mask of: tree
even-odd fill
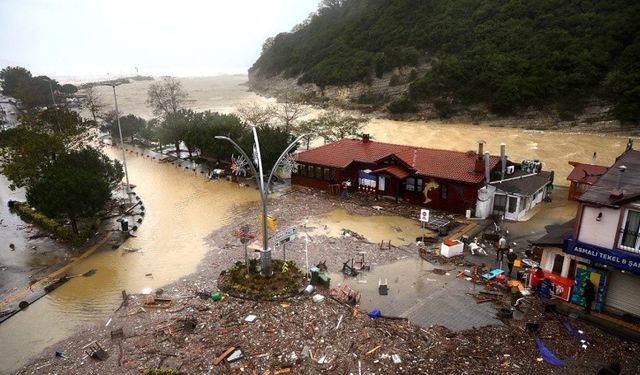
[[[180,157],[180,144],[184,139],[188,124],[194,116],[194,112],[191,110],[186,110],[182,109],[174,113],[168,113],[163,119],[158,130],[158,136],[160,143],[164,144],[171,143],[175,146],[175,151],[178,158]]]
[[[153,115],[165,117],[171,114],[176,114],[179,110],[183,108],[189,95],[183,90],[180,82],[174,78],[166,76],[168,77],[163,77],[161,81],[151,84],[147,93],[147,104],[153,109]]]
[[[32,77],[31,72],[26,69],[22,67],[9,67],[11,66],[3,68],[0,72],[0,80],[2,80],[1,86],[3,94],[9,96],[15,96],[18,86],[23,82],[30,80]]]
[[[285,132],[289,132],[291,127],[295,125],[296,121],[308,114],[307,108],[301,103],[300,98],[293,93],[288,91],[282,91],[278,95],[280,101],[275,110],[275,116],[279,121],[281,125],[285,127]]]
[[[294,139],[294,136],[289,133],[284,129],[280,127],[266,126],[257,127],[257,132],[260,142],[261,160],[266,172],[277,167],[275,163],[281,154]],[[295,151],[295,148],[291,150],[291,152]]]
[[[96,121],[96,117],[101,111],[105,106],[103,102],[102,98],[96,87],[92,85],[88,85],[84,90],[85,98],[84,107],[90,111],[92,115],[94,123]]]
[[[61,92],[67,95],[72,95],[78,92],[78,88],[75,85],[71,84],[65,84],[60,87],[60,92]]]
[[[130,137],[132,143],[133,141],[133,137],[136,135],[146,127],[146,120],[140,117],[138,117],[132,114],[128,114],[130,115],[120,117],[120,128],[119,130],[117,120],[112,120],[110,124],[110,133],[112,137],[120,138],[120,130],[122,131],[122,137],[125,138]]]
[[[333,111],[328,111],[317,118],[316,121],[317,134],[324,138],[325,142],[329,142],[339,140],[351,135],[357,135],[363,126],[368,120],[361,117],[355,117],[348,115],[343,115]]]
[[[270,124],[276,114],[276,109],[272,105],[262,106],[255,102],[251,102],[253,103],[246,104],[238,108],[237,111],[241,119],[246,123],[258,126],[262,126]]]
[[[55,91],[60,86],[56,81],[45,76],[39,76],[24,80],[19,82],[14,93],[14,97],[21,100],[24,105],[30,108],[43,107],[53,107],[53,100],[52,95],[55,95]]]
[[[79,150],[91,144],[94,140],[91,130],[95,128],[95,122],[82,120],[77,113],[64,109],[49,109],[41,113],[23,116],[20,125],[16,127],[6,146],[6,157],[0,159],[0,170],[11,182],[10,188],[30,186],[61,156],[73,150]]]
[[[292,129],[293,133],[297,136],[307,135],[303,138],[306,143],[306,149],[309,150],[310,146],[310,142],[314,139],[320,136],[320,127],[319,123],[317,119],[307,120],[298,122]]]
[[[73,151],[58,158],[43,174],[35,183],[27,188],[26,195],[29,204],[49,217],[56,218],[65,217],[69,219],[74,233],[78,233],[77,219],[84,217],[91,217],[104,208],[111,196],[111,187],[122,179],[123,175],[122,168],[119,162],[111,162],[107,156],[92,148],[86,148],[78,151]]]

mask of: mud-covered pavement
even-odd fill
[[[317,374],[321,373],[356,374],[432,373],[436,374],[533,373],[565,373],[578,374],[595,373],[602,366],[612,361],[620,362],[625,373],[638,373],[640,365],[634,354],[640,349],[638,344],[627,342],[566,316],[573,327],[583,331],[588,341],[587,348],[563,327],[555,313],[544,313],[541,302],[531,298],[533,304],[514,320],[496,321],[496,325],[453,332],[441,325],[417,326],[405,319],[369,318],[363,310],[354,316],[353,309],[331,299],[327,290],[321,291],[328,298],[315,304],[309,295],[301,295],[285,301],[259,302],[228,297],[218,302],[197,295],[216,291],[219,272],[243,258],[244,248],[232,234],[241,222],[248,222],[255,228],[256,209],[238,207],[236,218],[228,225],[212,234],[208,240],[210,250],[194,274],[164,288],[162,295],[172,298],[173,305],[165,309],[142,308],[145,296],[137,294],[108,321],[83,331],[43,352],[42,356],[21,370],[20,374],[62,373],[81,374],[108,374],[137,373],[146,368],[173,368],[188,374],[210,373],[215,374],[240,373],[254,374],[276,373]],[[362,215],[399,215],[416,218],[418,209],[385,202],[343,201],[324,193],[302,189],[295,190],[270,199],[270,214],[277,216],[279,228],[303,224],[308,217],[326,214],[337,207]],[[380,246],[351,235],[337,237],[315,236],[307,244],[310,264],[325,261],[330,271],[339,271],[345,258],[367,250],[369,263],[377,265],[389,264],[401,259],[418,259],[416,244],[380,250]],[[534,334],[526,329],[527,322],[540,322],[538,335],[549,349],[565,362],[565,367],[553,367],[542,360],[535,343]],[[305,240],[298,238],[287,246],[287,257],[304,266]],[[101,361],[87,357],[82,348],[95,340],[109,353],[109,359]],[[231,347],[241,348],[244,358],[233,363],[222,361],[216,365],[214,359]],[[469,305],[478,303],[469,295],[460,295]],[[121,328],[124,336],[112,339],[111,332]],[[504,298],[497,298],[497,308],[508,303]],[[244,321],[248,315],[257,315],[253,323]],[[56,350],[64,353],[63,357],[54,356]],[[274,257],[282,256],[279,249],[274,252]],[[477,293],[485,287],[478,286]]]

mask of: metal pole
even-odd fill
[[[286,260],[286,243],[287,242],[283,243],[283,260]]]
[[[52,100],[54,108],[57,106],[55,101],[54,94],[52,88],[51,81],[49,80],[47,80],[49,84]]]
[[[261,252],[261,271],[264,276],[272,276],[271,257],[271,251],[268,245],[267,200],[267,194],[265,188],[263,171],[260,148],[256,127],[252,125],[252,130],[256,149],[259,172],[259,186],[262,197],[262,206],[263,218],[262,222],[263,236],[263,248]]]
[[[127,167],[126,161],[126,157],[121,127],[119,115],[117,99],[115,85],[112,85],[114,95],[115,107],[117,122],[118,128],[121,144],[123,156],[123,161],[124,169],[126,180],[126,192],[128,200],[131,205],[132,201],[130,191],[130,186]]]

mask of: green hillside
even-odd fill
[[[521,0],[324,0],[317,12],[288,33],[282,33],[266,41],[261,55],[250,71],[260,77],[271,77],[282,74],[286,77],[298,77],[298,83],[314,83],[323,88],[329,85],[345,85],[356,82],[370,83],[374,76],[380,77],[397,67],[420,66],[420,74],[412,74],[407,96],[397,108],[399,112],[416,110],[415,103],[430,102],[443,109],[455,110],[473,104],[483,104],[496,114],[514,113],[524,108],[553,108],[563,112],[579,112],[587,99],[594,97],[605,99],[614,104],[614,113],[621,121],[640,122],[640,2],[635,0],[582,1],[548,0],[525,1]]]

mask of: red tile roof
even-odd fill
[[[415,173],[426,176],[472,183],[478,183],[484,180],[484,173],[474,173],[476,154],[464,152],[426,148],[377,142],[372,141],[364,142],[354,139],[344,139],[310,150],[299,153],[297,161],[304,163],[340,168],[345,168],[353,162],[373,163],[390,156],[394,155],[408,165],[415,169]],[[491,156],[490,165],[492,169],[499,163],[499,156]]]
[[[405,169],[395,165],[390,165],[383,168],[372,171],[375,173],[387,173],[399,179],[404,179],[409,176],[410,176],[410,173],[405,170]]]
[[[569,161],[569,164],[573,166],[574,168],[567,178],[567,180],[583,183],[591,185],[596,182],[599,178],[607,172],[608,167],[604,166]]]

